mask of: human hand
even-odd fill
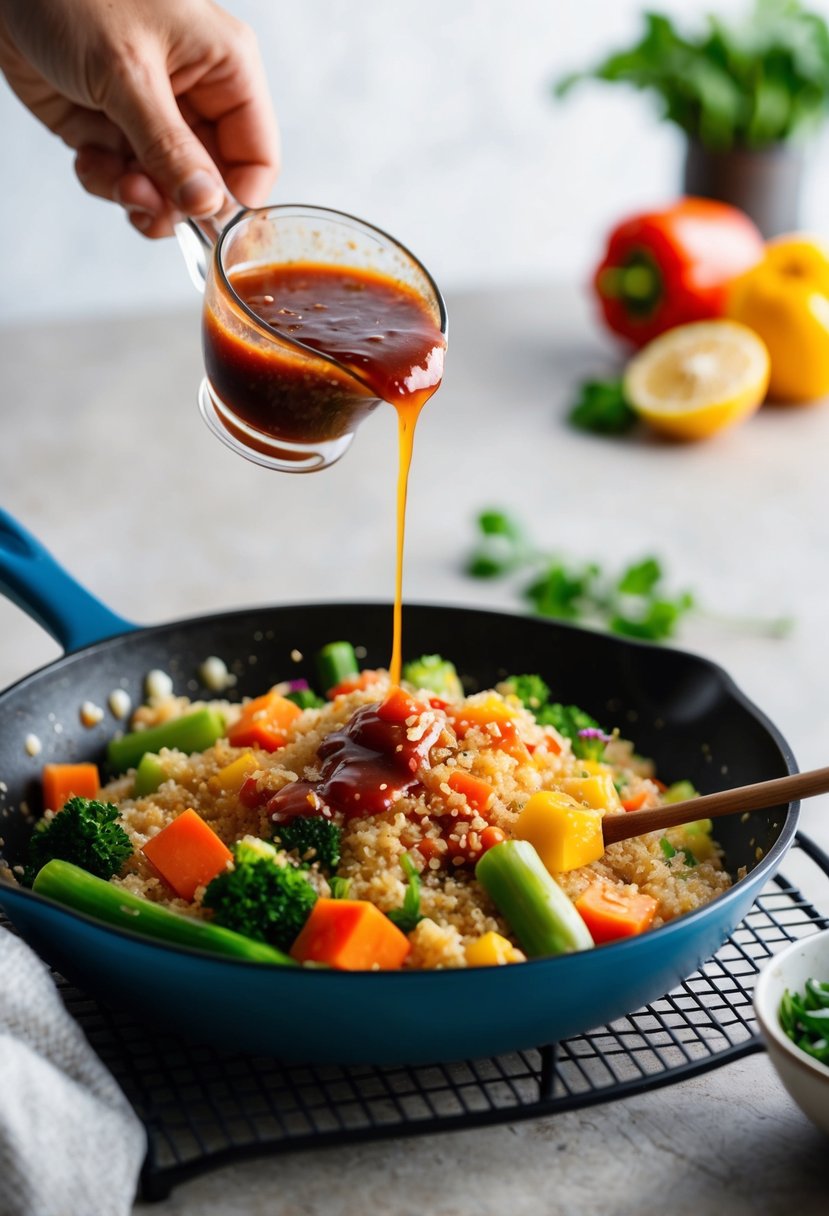
[[[179,215],[206,216],[220,210],[228,191],[248,207],[263,204],[279,169],[278,131],[255,38],[250,28],[207,0],[0,0],[0,66],[12,89],[31,112],[76,152],[75,171],[87,192],[123,205],[133,226],[150,238],[169,235]]]

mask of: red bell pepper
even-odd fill
[[[754,223],[738,208],[716,201],[688,196],[665,210],[641,214],[625,220],[610,234],[605,255],[594,276],[594,285],[608,328],[639,347],[666,330],[682,324],[723,315],[729,283],[758,263],[764,252],[763,238]]]

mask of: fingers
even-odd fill
[[[133,158],[113,153],[97,147],[88,146],[79,149],[75,162],[76,173],[82,185],[90,194],[120,204],[125,210],[129,221],[136,230],[153,239],[170,236],[179,213],[174,212],[149,178],[137,168]]]
[[[131,63],[128,71],[116,72],[117,82],[111,89],[105,107],[108,116],[121,128],[145,174],[156,186],[168,205],[192,216],[212,215],[221,207],[226,191],[220,174],[204,146],[186,123],[173,94],[169,78],[161,64]]]

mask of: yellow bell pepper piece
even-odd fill
[[[678,849],[686,848],[690,850],[694,858],[699,862],[707,861],[716,855],[717,849],[712,836],[712,823],[710,819],[705,819],[692,822],[669,830],[666,835],[670,842]]]
[[[496,932],[488,931],[465,946],[466,961],[468,966],[495,966],[526,961],[526,956],[504,937]]]
[[[760,337],[768,348],[771,364],[768,394],[774,401],[800,403],[812,401],[829,394],[829,247],[807,237],[781,237],[768,242],[763,260],[754,268],[736,279],[729,290],[727,312],[730,317],[746,325]]]
[[[605,772],[585,777],[571,777],[562,779],[558,783],[563,791],[579,802],[598,810],[621,810],[619,797],[610,774]]]
[[[585,759],[578,761],[578,766],[581,771],[589,775],[595,775],[610,774],[611,770],[609,766],[600,761]]]
[[[604,853],[601,811],[583,806],[567,794],[559,791],[541,791],[532,795],[525,805],[515,825],[514,835],[529,842],[534,846],[544,865],[552,873],[560,873],[577,869],[601,858]]]
[[[209,779],[208,786],[213,793],[237,793],[247,777],[258,769],[259,765],[251,752],[247,752],[221,769]]]

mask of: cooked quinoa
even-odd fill
[[[563,780],[584,775],[589,763],[576,757],[570,741],[550,726],[541,726],[514,696],[490,690],[448,704],[412,689],[419,702],[419,712],[407,721],[410,740],[427,735],[433,742],[419,760],[413,787],[378,814],[346,816],[335,808],[323,808],[343,830],[337,877],[349,880],[348,898],[368,900],[385,913],[402,906],[407,886],[401,859],[406,853],[421,873],[421,921],[409,935],[411,950],[404,966],[422,969],[465,967],[467,946],[491,930],[520,947],[512,931],[475,878],[473,864],[486,829],[497,829],[509,840],[528,797],[539,791],[560,789]],[[378,673],[376,682],[317,708],[304,710],[287,729],[285,745],[271,752],[255,747],[233,747],[224,738],[204,752],[187,755],[167,748],[158,753],[166,779],[154,794],[135,798],[133,769],[106,785],[100,796],[116,804],[135,851],[114,883],[190,915],[211,917],[201,903],[205,888],[198,889],[192,903],[174,897],[141,852],[143,846],[187,809],[194,808],[228,847],[246,837],[273,838],[269,799],[295,781],[319,781],[321,770],[319,747],[332,732],[345,726],[361,707],[381,702],[391,688],[386,673]],[[683,828],[610,845],[599,862],[554,876],[573,901],[598,877],[621,892],[646,894],[657,902],[654,927],[709,902],[731,885],[718,848],[712,842],[692,865],[683,851]],[[600,764],[590,762],[589,771],[609,774],[625,798],[649,806],[659,805],[664,787],[629,744],[614,737]],[[196,703],[161,692],[134,713],[131,728],[151,727],[196,708]],[[234,759],[252,753],[251,781],[259,797],[253,800],[224,789],[219,775]],[[493,793],[485,812],[475,810],[449,782],[458,769],[485,781]],[[513,725],[512,745],[508,747],[497,721],[475,724],[487,714],[472,713],[472,725],[463,722],[463,712],[499,704]],[[212,702],[231,728],[242,710],[238,703]],[[330,894],[328,878],[312,862],[309,873],[319,894]],[[678,849],[674,856],[666,856],[665,837]],[[604,814],[626,813],[619,805],[605,808]]]

